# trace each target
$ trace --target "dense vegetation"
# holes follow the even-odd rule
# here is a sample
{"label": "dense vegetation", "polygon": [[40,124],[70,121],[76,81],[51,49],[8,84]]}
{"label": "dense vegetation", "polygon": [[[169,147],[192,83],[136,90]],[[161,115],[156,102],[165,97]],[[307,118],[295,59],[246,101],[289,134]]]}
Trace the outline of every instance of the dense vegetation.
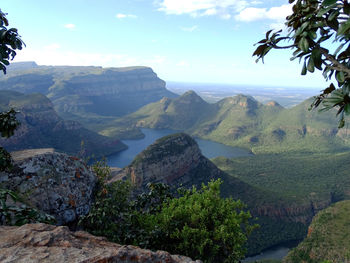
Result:
{"label": "dense vegetation", "polygon": [[321,201],[328,200],[332,202],[346,198],[349,198],[350,180],[348,173],[350,166],[349,162],[350,154],[346,151],[345,153],[301,154],[262,154],[251,157],[237,158],[228,159],[223,157],[216,158],[213,161],[219,168],[231,175],[253,186],[274,192],[275,196],[282,196],[293,202],[301,204],[311,200],[316,201]]}
{"label": "dense vegetation", "polygon": [[[265,206],[273,206],[275,211],[282,211],[280,218],[274,219],[270,217],[264,217],[260,216],[257,222],[261,227],[253,233],[249,240],[249,247],[250,251],[258,251],[262,248],[288,240],[303,239],[307,231],[307,224],[299,223],[294,222],[296,219],[309,221],[316,212],[334,202],[345,199],[349,199],[350,181],[348,176],[350,155],[347,151],[343,153],[330,153],[308,154],[303,153],[295,154],[286,153],[284,154],[262,154],[251,157],[245,157],[228,159],[223,157],[215,158],[213,161],[218,167],[227,173],[233,178],[238,179],[244,182],[248,185],[261,191],[265,191],[265,195],[258,197],[256,191],[249,194],[257,201],[254,202],[246,201],[244,194],[240,198],[247,203],[249,208],[252,213],[258,209]],[[283,211],[290,211],[294,216],[284,218]],[[272,194],[272,199],[268,196]]]}
{"label": "dense vegetation", "polygon": [[207,185],[203,185],[201,191],[195,188],[180,191],[177,197],[173,197],[164,185],[150,185],[150,191],[132,198],[128,182],[120,181],[105,185],[104,181],[109,172],[109,168],[98,162],[94,169],[100,180],[95,202],[89,214],[81,219],[80,226],[94,234],[107,236],[110,240],[124,244],[134,244],[145,248],[166,250],[172,253],[181,254],[201,259],[205,262],[236,262],[244,257],[245,249],[244,245],[250,232],[255,228],[249,224],[250,213],[243,210],[244,206],[241,202],[230,199],[221,199],[220,194],[221,181],[212,181]]}
{"label": "dense vegetation", "polygon": [[294,263],[304,262],[315,263],[324,260],[330,260],[326,262],[348,262],[350,259],[350,246],[349,223],[350,201],[343,201],[333,205],[317,214],[310,225],[307,238],[299,244],[297,248],[293,249],[283,261],[287,263]]}

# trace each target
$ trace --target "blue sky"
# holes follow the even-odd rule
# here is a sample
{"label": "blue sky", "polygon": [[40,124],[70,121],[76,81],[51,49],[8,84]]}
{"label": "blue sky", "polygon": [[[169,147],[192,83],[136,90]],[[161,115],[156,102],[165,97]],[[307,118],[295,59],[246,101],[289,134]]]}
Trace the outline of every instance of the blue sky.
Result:
{"label": "blue sky", "polygon": [[141,65],[152,67],[159,77],[167,81],[242,84],[272,86],[318,87],[323,90],[327,86],[320,73],[300,76],[301,67],[297,61],[289,62],[290,51],[274,51],[266,59],[264,64],[260,63],[256,64],[252,54],[255,48],[254,44],[264,37],[264,33],[269,29],[282,27],[285,16],[291,11],[287,0],[116,0],[34,0],[30,1],[20,0],[2,0],[0,7],[7,14],[11,27],[16,27],[27,46],[24,50],[19,52],[15,61],[35,60],[39,65],[93,65],[107,67],[116,67]]}

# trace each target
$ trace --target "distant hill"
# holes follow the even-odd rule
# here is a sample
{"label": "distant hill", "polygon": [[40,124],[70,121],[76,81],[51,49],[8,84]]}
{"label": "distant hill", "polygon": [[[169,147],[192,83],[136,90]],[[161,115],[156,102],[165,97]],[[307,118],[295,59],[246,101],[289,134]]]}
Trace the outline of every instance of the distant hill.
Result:
{"label": "distant hill", "polygon": [[175,99],[165,98],[157,102],[149,104],[135,112],[113,121],[103,128],[101,133],[108,136],[118,136],[123,137],[127,130],[129,134],[137,134],[137,127],[164,129],[162,128],[184,131],[192,135],[234,146],[238,146],[251,149],[256,153],[295,151],[323,151],[348,149],[350,131],[347,135],[347,128],[338,130],[334,111],[320,113],[316,111],[307,111],[311,103],[310,99],[290,109],[285,109],[276,102],[272,101],[265,104],[260,103],[250,96],[240,95],[223,99],[213,104],[207,103],[192,90]]}
{"label": "distant hill", "polygon": [[314,218],[309,228],[307,237],[294,249],[291,251],[283,261],[285,263],[292,263],[307,262],[311,263],[324,262],[328,262],[341,263],[350,261],[350,230],[349,226],[350,222],[349,216],[350,210],[350,201],[343,201],[333,205],[330,207],[318,213]]}
{"label": "distant hill", "polygon": [[165,88],[165,82],[157,77],[151,68],[145,67],[112,68],[73,66],[38,66],[33,62],[26,63],[13,63],[9,69],[8,74],[4,76],[0,76],[0,86],[2,90],[10,90],[29,94],[35,92],[46,95],[52,102],[58,114],[66,119],[77,120],[89,128],[94,129],[96,125],[107,121],[111,118],[133,112],[145,105],[159,100],[164,97],[168,97],[173,98],[178,96]]}
{"label": "distant hill", "polygon": [[5,111],[12,107],[20,112],[16,115],[21,124],[13,136],[7,139],[0,137],[0,145],[9,151],[39,148],[46,148],[50,147],[54,148],[58,151],[65,152],[71,154],[78,154],[81,150],[81,143],[84,143],[83,147],[85,156],[89,156],[93,155],[98,156],[107,155],[127,148],[121,141],[102,136],[83,127],[79,122],[73,121],[66,121],[57,115],[50,100],[43,95],[38,93],[30,94],[24,94],[12,91],[0,91],[0,111]]}

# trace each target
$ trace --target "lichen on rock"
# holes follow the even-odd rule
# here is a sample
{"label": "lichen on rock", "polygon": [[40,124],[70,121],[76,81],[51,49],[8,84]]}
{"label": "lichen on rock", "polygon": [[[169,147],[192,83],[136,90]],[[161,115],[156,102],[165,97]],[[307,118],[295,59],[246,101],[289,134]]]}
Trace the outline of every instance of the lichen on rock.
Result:
{"label": "lichen on rock", "polygon": [[29,157],[15,159],[14,164],[14,168],[9,172],[0,172],[0,187],[12,190],[20,194],[27,204],[55,217],[57,224],[68,224],[73,222],[79,218],[79,216],[88,214],[92,200],[92,196],[96,181],[95,175],[83,161],[77,158],[62,153],[50,152],[35,154]]}

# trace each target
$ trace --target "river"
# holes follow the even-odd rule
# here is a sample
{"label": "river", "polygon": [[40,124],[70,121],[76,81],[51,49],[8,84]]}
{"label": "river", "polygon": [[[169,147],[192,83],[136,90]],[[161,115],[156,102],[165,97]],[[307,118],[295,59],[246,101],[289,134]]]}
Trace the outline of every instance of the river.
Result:
{"label": "river", "polygon": [[[123,143],[127,145],[128,149],[122,151],[107,157],[107,162],[109,166],[114,167],[118,167],[122,168],[130,164],[136,155],[142,151],[155,141],[160,138],[167,135],[172,134],[177,132],[177,131],[166,129],[156,130],[158,129],[147,129],[143,128],[142,131],[145,135],[145,137],[141,139],[135,140],[123,140]],[[229,157],[227,158],[246,156],[250,156],[253,154],[248,150],[236,147],[232,147],[219,143],[203,139],[195,138],[196,141],[203,155],[211,159],[220,156]]]}
{"label": "river", "polygon": [[[143,128],[142,131],[145,135],[145,137],[141,139],[135,140],[122,140],[128,147],[128,149],[122,151],[107,157],[107,162],[109,166],[114,167],[118,167],[122,168],[130,164],[136,155],[142,151],[158,139],[164,136],[172,134],[178,132],[173,130],[165,129],[157,130],[159,129],[147,129]],[[254,155],[248,150],[236,147],[232,147],[219,143],[208,140],[198,139],[200,138],[195,138],[196,141],[203,155],[210,159],[221,156],[228,157],[228,158],[249,156]],[[255,260],[271,259],[275,259],[279,260],[286,256],[290,249],[290,245],[284,245],[271,248],[256,256],[247,258],[242,262],[255,262]]]}

